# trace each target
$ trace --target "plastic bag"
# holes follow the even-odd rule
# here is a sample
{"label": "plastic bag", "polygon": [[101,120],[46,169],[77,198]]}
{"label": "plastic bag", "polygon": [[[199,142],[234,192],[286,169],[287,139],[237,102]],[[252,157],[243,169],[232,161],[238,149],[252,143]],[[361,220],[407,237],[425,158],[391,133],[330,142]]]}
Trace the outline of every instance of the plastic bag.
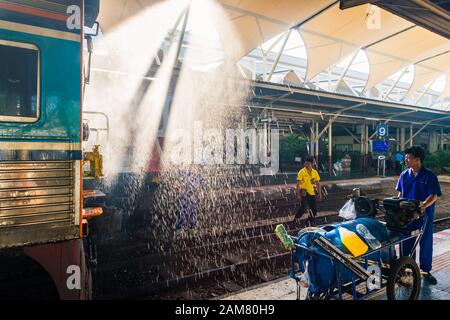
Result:
{"label": "plastic bag", "polygon": [[355,205],[353,199],[349,199],[340,210],[339,212],[339,216],[347,220],[351,220],[356,218],[356,214]]}
{"label": "plastic bag", "polygon": [[307,300],[309,289],[310,284],[310,280],[308,272],[308,267],[309,263],[310,262],[306,261],[305,266],[305,271],[301,276],[298,282],[297,283],[297,300]]}

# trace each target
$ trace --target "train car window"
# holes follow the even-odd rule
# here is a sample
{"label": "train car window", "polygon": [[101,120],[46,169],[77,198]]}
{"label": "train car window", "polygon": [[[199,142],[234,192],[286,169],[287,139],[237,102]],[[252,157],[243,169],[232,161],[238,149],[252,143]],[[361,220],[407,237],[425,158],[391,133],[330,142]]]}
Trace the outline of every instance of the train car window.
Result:
{"label": "train car window", "polygon": [[0,121],[7,122],[33,122],[37,120],[39,116],[40,89],[39,86],[39,51],[37,47],[31,44],[0,40]]}

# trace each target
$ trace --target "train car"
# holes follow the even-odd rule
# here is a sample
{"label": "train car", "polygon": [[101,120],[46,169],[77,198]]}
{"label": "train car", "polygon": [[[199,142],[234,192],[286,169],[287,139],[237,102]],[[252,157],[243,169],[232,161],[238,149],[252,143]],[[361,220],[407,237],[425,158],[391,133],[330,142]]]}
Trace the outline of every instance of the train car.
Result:
{"label": "train car", "polygon": [[62,299],[90,299],[90,276],[82,237],[86,234],[88,215],[99,211],[83,209],[82,164],[82,103],[84,79],[83,62],[84,24],[84,0],[9,0],[0,2],[0,254],[13,260],[3,272],[14,271],[14,260],[20,261],[24,257],[30,258],[52,278],[57,292],[56,296]]}

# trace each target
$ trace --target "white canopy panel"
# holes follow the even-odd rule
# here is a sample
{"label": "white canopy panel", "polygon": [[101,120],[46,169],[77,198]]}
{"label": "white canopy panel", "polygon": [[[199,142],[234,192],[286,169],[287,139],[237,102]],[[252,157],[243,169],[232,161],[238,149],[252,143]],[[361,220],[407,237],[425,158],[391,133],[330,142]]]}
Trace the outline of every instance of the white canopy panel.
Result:
{"label": "white canopy panel", "polygon": [[[425,59],[450,50],[449,40],[421,27],[415,26],[402,18],[371,5],[363,5],[340,11],[338,1],[334,0],[195,0],[215,4],[222,12],[225,19],[217,22],[217,30],[232,29],[234,38],[220,34],[225,53],[230,60],[237,61],[262,44],[292,27],[300,26],[299,31],[304,40],[308,56],[306,80],[310,80],[319,73],[360,49],[365,47],[370,67],[370,72],[365,90],[370,89],[401,69]],[[99,19],[103,33],[107,34],[113,28],[144,9],[172,4],[172,8],[180,11],[186,1],[180,0],[104,0],[101,3]],[[410,94],[436,75],[435,72],[447,72],[448,55],[444,55],[443,62],[433,67],[421,63],[416,66],[416,78],[411,88]],[[152,38],[152,30],[142,30],[142,36],[149,42]],[[240,44],[233,50],[225,50],[231,41]],[[178,1],[180,6],[173,6]]]}
{"label": "white canopy panel", "polygon": [[366,86],[366,90],[371,88],[383,81],[393,74],[411,64],[433,56],[438,53],[444,52],[448,47],[450,41],[425,29],[417,26],[376,44],[367,49],[366,52],[371,69]]}
{"label": "white canopy panel", "polygon": [[308,19],[336,1],[330,0],[263,0],[220,0],[224,7],[228,12],[231,26],[239,34],[240,38],[242,51],[232,59],[238,60],[260,45],[297,24]]}
{"label": "white canopy panel", "polygon": [[433,58],[414,65],[415,69],[414,74],[414,79],[408,92],[405,97],[412,95],[416,91],[422,87],[435,79],[442,74],[442,70],[450,70],[450,52],[445,54],[439,55]]}
{"label": "white canopy panel", "polygon": [[419,89],[423,86],[427,84],[434,79],[439,76],[440,72],[423,66],[419,64],[415,64],[417,65],[414,65],[414,78],[410,88],[403,98],[405,98],[413,94]]}
{"label": "white canopy panel", "polygon": [[[234,39],[235,42],[239,42],[240,51],[233,50],[229,52],[234,56],[226,58],[236,61],[241,58],[266,41],[301,22],[308,19],[330,5],[338,1],[332,0],[254,0],[200,0],[214,4],[220,4],[223,8],[223,14],[228,17],[229,26],[222,26],[223,21],[217,21],[218,25],[216,30],[224,30],[224,28],[231,28],[239,39]],[[139,11],[157,4],[165,4],[168,2],[176,2],[176,0],[169,1],[157,0],[102,0],[101,5],[99,19],[103,32],[106,33],[118,25],[139,12]],[[229,41],[226,37],[223,41],[225,47]],[[180,5],[187,2],[179,1]],[[151,30],[148,30],[149,36],[151,36]]]}
{"label": "white canopy panel", "polygon": [[287,71],[282,73],[276,74],[273,75],[271,80],[275,83],[279,83],[297,86],[300,86],[304,83],[294,70],[289,70]]}
{"label": "white canopy panel", "polygon": [[445,79],[445,86],[441,94],[438,99],[439,102],[445,98],[450,96],[450,73],[447,73]]}
{"label": "white canopy panel", "polygon": [[[305,43],[308,55],[308,63],[306,79],[308,81],[333,64],[340,61],[350,54],[354,53],[360,49],[400,31],[412,26],[412,24],[407,21],[381,9],[378,12],[373,10],[375,7],[368,5],[357,6],[346,10],[340,10],[338,4],[336,4],[316,18],[303,25],[299,30]],[[377,26],[374,22],[378,18],[381,25]],[[379,16],[371,17],[378,14]]]}

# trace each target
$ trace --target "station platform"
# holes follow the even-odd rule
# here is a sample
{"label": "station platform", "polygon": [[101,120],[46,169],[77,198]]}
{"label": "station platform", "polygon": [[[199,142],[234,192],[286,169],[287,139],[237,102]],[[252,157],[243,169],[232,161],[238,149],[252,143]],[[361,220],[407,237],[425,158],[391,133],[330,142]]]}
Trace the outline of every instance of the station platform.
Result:
{"label": "station platform", "polygon": [[[419,300],[450,300],[450,228],[433,234],[433,268],[432,273],[438,281],[437,285],[430,285],[426,282],[422,280],[422,284],[420,293]],[[222,297],[222,300],[296,300],[296,282],[287,276],[285,277],[262,284],[256,286],[228,296]],[[369,298],[369,300],[386,300],[386,294],[384,288],[377,293]]]}

